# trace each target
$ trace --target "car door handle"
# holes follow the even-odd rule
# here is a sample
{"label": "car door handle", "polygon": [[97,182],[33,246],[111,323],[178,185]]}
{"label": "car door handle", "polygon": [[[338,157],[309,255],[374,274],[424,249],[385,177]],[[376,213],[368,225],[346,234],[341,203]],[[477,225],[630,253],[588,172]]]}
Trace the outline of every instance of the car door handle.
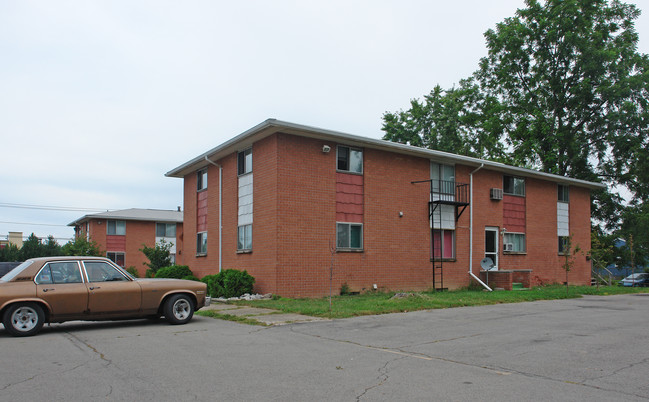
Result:
{"label": "car door handle", "polygon": [[56,289],[52,288],[46,288],[42,290],[44,292],[53,291]]}
{"label": "car door handle", "polygon": [[95,287],[93,286],[94,287],[89,287],[90,290],[100,289],[100,287],[99,286]]}

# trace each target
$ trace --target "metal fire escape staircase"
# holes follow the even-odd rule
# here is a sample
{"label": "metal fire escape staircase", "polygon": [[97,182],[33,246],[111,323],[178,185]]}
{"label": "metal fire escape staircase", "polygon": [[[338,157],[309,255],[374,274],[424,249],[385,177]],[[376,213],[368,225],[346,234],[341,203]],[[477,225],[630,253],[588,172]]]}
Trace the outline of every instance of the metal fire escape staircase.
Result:
{"label": "metal fire escape staircase", "polygon": [[[454,206],[454,216],[456,223],[469,204],[469,185],[464,183],[458,183],[454,181],[436,180],[411,181],[412,184],[428,182],[430,185],[430,198],[428,204],[428,217],[431,227],[430,257],[432,265],[432,270],[433,288],[436,290],[445,290],[444,284],[443,255],[443,234],[442,230],[443,209],[442,205],[447,205]],[[440,225],[436,227],[436,222]]]}

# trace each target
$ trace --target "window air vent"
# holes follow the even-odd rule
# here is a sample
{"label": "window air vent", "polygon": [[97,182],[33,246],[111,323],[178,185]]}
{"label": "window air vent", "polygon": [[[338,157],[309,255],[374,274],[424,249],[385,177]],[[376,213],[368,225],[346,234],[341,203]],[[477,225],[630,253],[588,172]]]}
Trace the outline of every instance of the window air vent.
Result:
{"label": "window air vent", "polygon": [[504,251],[509,252],[513,251],[513,244],[511,243],[505,243],[504,246]]}
{"label": "window air vent", "polygon": [[502,200],[503,198],[503,190],[498,188],[494,188],[490,189],[490,199],[493,200]]}

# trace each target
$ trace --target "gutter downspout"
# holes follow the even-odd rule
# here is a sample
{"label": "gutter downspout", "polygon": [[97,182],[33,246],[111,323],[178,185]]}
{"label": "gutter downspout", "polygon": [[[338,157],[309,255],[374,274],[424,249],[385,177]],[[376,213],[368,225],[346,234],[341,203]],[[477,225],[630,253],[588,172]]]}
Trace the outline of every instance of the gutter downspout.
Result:
{"label": "gutter downspout", "polygon": [[220,164],[216,163],[209,159],[207,155],[203,158],[211,164],[219,168],[219,265],[219,274],[222,270],[222,167]]}
{"label": "gutter downspout", "polygon": [[479,283],[487,290],[492,291],[490,287],[482,281],[474,274],[472,269],[473,261],[473,192],[473,175],[485,166],[483,162],[481,165],[470,173],[470,192],[471,196],[470,205],[470,245],[469,275],[473,278]]}

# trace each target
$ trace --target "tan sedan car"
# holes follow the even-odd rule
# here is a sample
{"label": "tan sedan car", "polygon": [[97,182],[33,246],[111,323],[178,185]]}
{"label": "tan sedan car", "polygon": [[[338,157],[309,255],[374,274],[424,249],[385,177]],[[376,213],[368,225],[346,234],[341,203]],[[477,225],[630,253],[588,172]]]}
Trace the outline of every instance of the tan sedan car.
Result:
{"label": "tan sedan car", "polygon": [[46,257],[27,260],[0,279],[0,316],[5,329],[14,336],[32,336],[41,329],[44,323],[61,322],[72,320],[107,320],[164,316],[170,324],[184,324],[190,321],[195,310],[210,304],[210,299],[206,294],[206,284],[198,281],[167,279],[143,279],[135,278],[106,258],[94,257]]}

